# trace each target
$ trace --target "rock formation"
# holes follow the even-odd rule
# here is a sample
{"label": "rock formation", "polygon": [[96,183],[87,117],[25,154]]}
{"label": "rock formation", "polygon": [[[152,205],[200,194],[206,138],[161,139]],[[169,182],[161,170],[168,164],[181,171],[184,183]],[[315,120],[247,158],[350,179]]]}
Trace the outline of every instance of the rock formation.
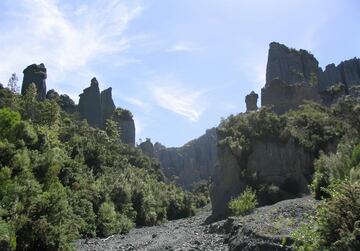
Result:
{"label": "rock formation", "polygon": [[46,69],[44,64],[42,63],[38,65],[34,64],[33,64],[27,67],[23,72],[24,74],[22,86],[21,93],[23,96],[25,94],[27,89],[30,84],[34,83],[36,87],[37,91],[38,99],[43,101],[46,97],[46,87],[47,69]]}
{"label": "rock formation", "polygon": [[256,94],[253,90],[251,93],[247,95],[245,99],[247,112],[254,111],[255,111],[259,108],[257,106],[258,94]]}
{"label": "rock formation", "polygon": [[[305,50],[299,50],[291,49],[279,43],[274,42],[270,44],[267,66],[265,87],[261,90],[261,102],[262,106],[266,105],[273,106],[276,113],[283,113],[291,109],[294,109],[308,100],[321,103],[325,105],[330,105],[338,101],[338,97],[349,94],[353,96],[354,92],[350,92],[350,89],[360,85],[360,59],[356,58],[344,61],[337,66],[330,64],[326,66],[324,71],[318,66],[318,62],[314,56]],[[344,85],[344,89],[338,87]]]}
{"label": "rock formation", "polygon": [[307,192],[308,181],[310,181],[313,159],[312,155],[303,148],[290,139],[287,143],[280,142],[268,142],[259,140],[252,144],[252,150],[247,158],[243,158],[230,150],[228,146],[222,146],[218,148],[218,160],[219,164],[215,171],[212,187],[211,198],[214,218],[225,216],[228,212],[227,204],[230,199],[240,194],[246,187],[255,184],[270,185],[280,190],[271,198],[267,196],[264,198],[260,198],[260,203],[263,204],[273,203],[282,199],[287,199],[298,195]]}
{"label": "rock formation", "polygon": [[267,83],[266,87],[262,89],[261,100],[262,106],[268,105],[273,107],[274,112],[281,114],[286,112],[292,109],[295,109],[304,103],[305,99],[306,100],[312,101],[320,103],[322,102],[321,98],[317,91],[316,87],[313,87],[309,85],[305,85],[300,83],[296,84],[288,85],[283,81],[279,79],[274,79]]}
{"label": "rock formation", "polygon": [[326,66],[325,71],[321,71],[319,79],[320,79],[319,86],[319,91],[323,91],[336,84],[343,84],[346,88],[347,93],[350,88],[354,86],[360,85],[360,59],[356,58],[348,60],[342,62],[337,66],[334,64],[330,64]]}
{"label": "rock formation", "polygon": [[116,108],[112,98],[112,89],[111,87],[107,89],[102,91],[100,95],[101,107],[101,117],[102,115],[101,122],[102,123],[101,126],[105,128],[106,120],[110,118],[114,112]]}
{"label": "rock formation", "polygon": [[154,146],[149,138],[146,138],[146,141],[141,143],[140,145],[139,143],[139,148],[147,155],[152,158],[155,157],[155,150]]}
{"label": "rock formation", "polygon": [[119,124],[121,141],[126,144],[129,144],[133,146],[135,145],[135,124],[133,118],[133,116],[131,112],[127,110],[119,108],[116,108],[114,112],[112,117],[114,121],[115,121]]}
{"label": "rock formation", "polygon": [[104,129],[106,125],[106,120],[112,118],[119,124],[120,130],[121,139],[123,143],[134,145],[135,143],[135,126],[133,118],[131,112],[120,108],[116,108],[112,98],[112,88],[108,88],[100,93],[99,85],[97,80],[94,78],[92,78],[90,87],[83,90],[83,93],[78,96],[80,96],[78,108],[81,117],[87,120],[91,126],[98,127]]}
{"label": "rock formation", "polygon": [[289,84],[303,83],[310,84],[318,74],[319,69],[318,62],[313,55],[305,50],[299,50],[291,49],[280,43],[272,42],[270,45],[266,73],[266,83],[270,83],[274,79],[280,79]]}
{"label": "rock formation", "polygon": [[182,147],[174,148],[167,148],[159,143],[156,143],[154,147],[155,152],[155,156],[161,164],[162,169],[166,177],[170,179],[175,179],[176,183],[186,188],[191,188],[192,184],[201,181],[208,181],[214,171],[217,160],[217,148],[216,146],[217,142],[216,129],[213,128],[206,131],[204,135],[196,139],[189,142]]}
{"label": "rock formation", "polygon": [[91,86],[83,90],[83,93],[78,96],[80,96],[79,103],[78,108],[79,106],[79,112],[82,118],[85,118],[91,126],[97,127],[101,127],[103,125],[102,121],[101,108],[101,102],[99,86],[98,82],[95,77],[91,81]]}

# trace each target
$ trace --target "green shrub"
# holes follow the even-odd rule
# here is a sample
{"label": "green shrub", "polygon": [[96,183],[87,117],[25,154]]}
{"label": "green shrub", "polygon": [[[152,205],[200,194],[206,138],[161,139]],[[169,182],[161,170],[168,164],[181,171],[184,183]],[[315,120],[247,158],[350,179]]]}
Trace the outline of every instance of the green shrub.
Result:
{"label": "green shrub", "polygon": [[239,216],[243,216],[247,214],[253,210],[257,205],[258,203],[257,204],[256,192],[251,189],[248,186],[240,196],[236,198],[231,200],[228,204],[229,209],[230,209],[232,215]]}
{"label": "green shrub", "polygon": [[356,182],[354,183],[345,180],[343,181],[331,184],[326,190],[330,197],[323,202],[318,208],[316,217],[314,218],[307,224],[302,225],[299,229],[293,232],[292,235],[294,242],[293,246],[295,250],[305,251],[320,250],[339,251],[360,250],[360,184]]}
{"label": "green shrub", "polygon": [[291,236],[294,242],[293,242],[292,246],[294,250],[299,251],[309,251],[322,250],[324,249],[320,249],[318,241],[319,241],[319,234],[317,231],[316,224],[315,219],[312,218],[308,223],[302,223],[296,230],[291,233]]}
{"label": "green shrub", "polygon": [[333,185],[328,189],[331,197],[319,208],[317,218],[318,232],[320,237],[319,240],[320,246],[330,250],[338,251],[339,250],[360,250],[360,183],[351,183],[348,181],[344,181]]}
{"label": "green shrub", "polygon": [[114,234],[125,233],[129,232],[134,226],[133,222],[125,216],[124,215],[120,215],[116,213],[114,204],[111,202],[103,202],[99,210],[98,221],[98,235],[104,237],[106,237]]}

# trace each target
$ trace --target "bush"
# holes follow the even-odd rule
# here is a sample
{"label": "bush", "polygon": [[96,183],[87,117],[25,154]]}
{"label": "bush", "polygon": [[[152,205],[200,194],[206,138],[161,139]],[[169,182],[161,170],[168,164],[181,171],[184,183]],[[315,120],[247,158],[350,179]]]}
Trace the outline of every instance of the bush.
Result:
{"label": "bush", "polygon": [[307,224],[302,225],[299,229],[291,234],[294,239],[293,249],[303,251],[322,250],[337,251],[360,250],[360,183],[352,183],[346,180],[332,185],[327,190],[330,197],[319,206],[316,217]]}
{"label": "bush", "polygon": [[125,216],[124,215],[120,215],[116,213],[114,204],[111,202],[103,202],[99,210],[98,223],[98,235],[102,237],[106,237],[114,234],[125,233],[129,232],[134,226],[133,222]]}
{"label": "bush", "polygon": [[360,250],[360,183],[350,183],[349,181],[345,181],[332,186],[328,189],[331,196],[320,208],[318,212],[318,221],[317,219],[320,246],[336,251],[341,250]]}
{"label": "bush", "polygon": [[257,205],[258,203],[257,204],[256,192],[251,189],[248,186],[240,196],[236,198],[231,200],[228,204],[228,206],[230,210],[232,215],[237,216],[243,216],[247,214],[253,210]]}

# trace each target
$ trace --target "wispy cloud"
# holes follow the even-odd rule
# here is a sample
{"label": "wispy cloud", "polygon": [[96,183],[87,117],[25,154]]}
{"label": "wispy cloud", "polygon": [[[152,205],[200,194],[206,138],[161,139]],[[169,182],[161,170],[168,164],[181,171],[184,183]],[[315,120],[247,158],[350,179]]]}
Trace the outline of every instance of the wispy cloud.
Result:
{"label": "wispy cloud", "polygon": [[126,5],[122,0],[100,1],[93,1],[82,4],[61,5],[61,1],[51,0],[26,0],[19,3],[16,13],[5,10],[12,24],[7,28],[3,26],[0,30],[3,34],[0,39],[0,45],[2,49],[0,53],[0,78],[4,79],[12,71],[21,69],[28,64],[44,62],[49,70],[49,80],[53,83],[62,81],[67,74],[91,71],[89,63],[102,56],[121,52],[130,47],[129,40],[124,34],[130,22],[139,15],[142,9],[141,5]]}
{"label": "wispy cloud", "polygon": [[122,97],[120,97],[128,103],[132,105],[137,107],[144,112],[149,112],[151,109],[151,105],[139,99],[134,97],[124,96]]}
{"label": "wispy cloud", "polygon": [[190,90],[184,87],[186,86],[175,78],[171,76],[164,76],[162,77],[158,77],[151,81],[149,85],[149,89],[152,96],[158,105],[164,108],[182,116],[193,122],[197,121],[205,110],[204,102],[200,99],[203,91],[199,90]]}
{"label": "wispy cloud", "polygon": [[197,47],[190,43],[186,42],[179,42],[174,44],[166,51],[171,52],[189,52],[196,51],[202,49],[199,47]]}

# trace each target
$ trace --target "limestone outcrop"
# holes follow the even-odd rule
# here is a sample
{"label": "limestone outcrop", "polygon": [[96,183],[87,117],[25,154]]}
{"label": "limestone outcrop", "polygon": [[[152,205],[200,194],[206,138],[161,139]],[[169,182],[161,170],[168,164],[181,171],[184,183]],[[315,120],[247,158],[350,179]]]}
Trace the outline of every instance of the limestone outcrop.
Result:
{"label": "limestone outcrop", "polygon": [[80,96],[78,108],[81,117],[87,120],[91,126],[98,127],[104,129],[106,125],[106,120],[111,118],[116,121],[119,125],[120,131],[120,135],[122,142],[127,144],[134,145],[135,143],[135,124],[131,112],[120,108],[116,108],[112,98],[112,88],[108,88],[100,93],[99,84],[96,78],[92,78],[90,87],[83,90],[83,93],[78,96]]}
{"label": "limestone outcrop", "polygon": [[[167,148],[159,143],[155,143],[154,148],[154,155],[159,161],[166,177],[173,180],[178,184],[186,188],[190,188],[194,184],[201,181],[208,181],[213,174],[217,160],[217,149],[216,145],[217,143],[216,128],[208,129],[205,134],[198,138],[189,142],[181,147],[177,147]],[[146,149],[150,149],[149,142],[144,142],[141,146],[142,150],[146,145]],[[151,151],[145,150],[150,155]]]}
{"label": "limestone outcrop", "polygon": [[258,109],[257,102],[258,98],[258,94],[256,94],[253,90],[251,93],[247,95],[245,99],[247,112],[254,111],[256,111]]}
{"label": "limestone outcrop", "polygon": [[220,146],[218,149],[218,160],[219,164],[215,171],[212,187],[211,197],[213,212],[213,217],[218,218],[229,214],[227,204],[231,198],[238,196],[244,190],[246,186],[271,186],[277,189],[276,193],[272,194],[260,195],[260,204],[267,204],[286,199],[295,197],[308,191],[307,187],[311,178],[314,156],[292,140],[285,142],[274,142],[257,140],[253,145],[251,153],[245,158],[232,151],[226,146]]}
{"label": "limestone outcrop", "polygon": [[280,43],[272,42],[269,49],[267,66],[266,73],[266,84],[270,83],[274,79],[280,79],[289,84],[303,83],[310,84],[316,84],[311,82],[313,82],[317,76],[319,71],[318,62],[312,54],[305,50],[298,50],[292,49]]}
{"label": "limestone outcrop", "polygon": [[292,109],[295,109],[304,103],[305,100],[321,103],[322,100],[316,88],[309,85],[299,83],[290,85],[279,79],[274,79],[267,83],[266,87],[262,89],[261,98],[261,102],[262,106],[272,106],[275,113],[281,114],[286,112]]}
{"label": "limestone outcrop", "polygon": [[269,48],[268,59],[266,73],[266,82],[264,87],[261,92],[261,102],[262,106],[266,105],[273,106],[275,112],[282,113],[295,108],[304,103],[305,100],[317,102],[327,106],[336,103],[339,98],[344,95],[352,95],[355,93],[349,89],[360,85],[360,59],[355,58],[341,62],[339,65],[331,64],[327,65],[324,70],[319,67],[316,58],[310,53],[305,50],[299,50],[291,49],[280,43],[272,42]]}
{"label": "limestone outcrop", "polygon": [[29,85],[33,83],[35,84],[37,91],[37,95],[39,100],[44,100],[46,97],[46,87],[47,69],[46,69],[44,64],[42,63],[38,65],[36,64],[29,65],[23,72],[24,76],[21,90],[21,94],[24,95]]}
{"label": "limestone outcrop", "polygon": [[343,84],[346,88],[347,94],[351,87],[360,85],[360,58],[355,58],[341,62],[337,67],[335,64],[331,64],[327,65],[324,71],[321,71],[319,79],[320,79],[319,86],[319,91],[323,91],[336,84]]}
{"label": "limestone outcrop", "polygon": [[96,127],[100,127],[103,125],[102,118],[103,118],[101,112],[101,102],[99,84],[96,78],[91,79],[91,86],[83,90],[83,93],[79,95],[79,98],[80,96],[78,108],[79,106],[79,112],[81,117],[86,119],[90,125]]}
{"label": "limestone outcrop", "polygon": [[155,157],[155,150],[154,146],[149,138],[146,138],[146,141],[143,142],[139,144],[139,147],[143,152],[144,153],[148,156],[152,158]]}
{"label": "limestone outcrop", "polygon": [[112,89],[111,87],[107,89],[102,91],[100,95],[101,111],[101,126],[104,127],[105,127],[106,123],[106,120],[110,118],[113,114],[116,108],[112,98]]}
{"label": "limestone outcrop", "polygon": [[115,121],[119,124],[121,141],[126,144],[129,144],[133,146],[135,145],[135,122],[134,122],[132,113],[130,111],[120,108],[116,108],[114,112],[112,117],[114,121]]}

